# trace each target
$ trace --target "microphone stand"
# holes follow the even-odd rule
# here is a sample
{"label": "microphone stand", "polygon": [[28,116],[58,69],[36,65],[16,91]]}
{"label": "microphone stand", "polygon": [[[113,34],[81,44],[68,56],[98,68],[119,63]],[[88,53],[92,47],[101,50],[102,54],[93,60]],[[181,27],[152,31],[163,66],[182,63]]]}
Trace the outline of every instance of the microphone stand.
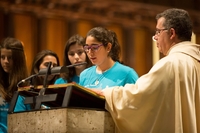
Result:
{"label": "microphone stand", "polygon": [[35,100],[36,105],[35,103],[35,109],[39,109],[41,106],[42,101],[45,100],[45,95],[44,97],[45,91],[48,85],[47,84],[48,81],[47,80],[50,73],[50,69],[52,64],[52,62],[49,62],[45,76],[43,84],[43,87],[39,92],[38,96]]}
{"label": "microphone stand", "polygon": [[52,64],[52,62],[49,62],[45,76],[43,83],[43,89],[40,90],[39,95],[44,95],[47,85],[48,87],[47,83],[48,81],[47,80],[50,73],[50,69]]}
{"label": "microphone stand", "polygon": [[32,75],[28,77],[27,78],[22,80],[20,82],[19,81],[17,85],[18,89],[20,86],[19,85],[27,81],[30,81],[30,85],[33,79],[34,78],[39,75],[37,74],[33,74],[35,75]]}
{"label": "microphone stand", "polygon": [[[34,90],[35,88],[35,86],[33,86],[33,82],[35,79],[36,75],[37,76],[45,75],[43,84],[43,88],[41,89],[37,95],[38,96],[27,97],[25,98],[24,103],[25,104],[34,104],[35,106],[34,110],[35,109],[37,110],[41,108],[41,103],[44,102],[56,101],[58,93],[50,94],[45,95],[45,90],[47,89],[48,83],[47,85],[48,81],[47,80],[49,75],[52,74],[58,74],[63,73],[68,71],[68,68],[73,67],[80,65],[88,64],[85,62],[79,63],[67,66],[64,66],[54,67],[51,69],[52,62],[49,62],[48,67],[40,70],[37,74],[33,75],[19,82],[18,85],[26,81],[31,79],[30,84],[30,88]],[[14,93],[13,99],[12,97],[11,105],[8,111],[9,113],[13,113],[14,112],[14,108],[16,104],[17,98],[19,94],[19,93],[17,90],[15,95]],[[64,95],[69,95],[71,91],[71,89],[66,89],[69,90],[65,92],[66,94]],[[67,106],[68,102],[63,102],[63,103],[63,107]],[[66,99],[62,100],[64,101]],[[34,79],[32,79],[33,77]]]}
{"label": "microphone stand", "polygon": [[57,97],[57,94],[49,94],[45,95],[45,90],[47,89],[48,83],[47,85],[48,81],[48,77],[51,73],[51,68],[52,62],[49,62],[48,66],[45,72],[44,82],[43,83],[43,87],[39,92],[37,96],[30,97],[26,97],[24,101],[24,104],[34,104],[34,109],[39,110],[37,109],[41,109],[41,104],[42,102],[46,102],[55,101]]}
{"label": "microphone stand", "polygon": [[34,85],[35,81],[35,77],[33,77],[30,81],[30,91],[34,91],[35,87]]}

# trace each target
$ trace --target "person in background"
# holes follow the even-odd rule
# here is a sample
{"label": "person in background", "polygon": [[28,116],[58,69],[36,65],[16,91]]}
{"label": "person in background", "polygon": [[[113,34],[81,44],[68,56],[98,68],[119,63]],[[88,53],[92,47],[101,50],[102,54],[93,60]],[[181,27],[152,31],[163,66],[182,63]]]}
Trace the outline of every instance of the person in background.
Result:
{"label": "person in background", "polygon": [[83,48],[85,41],[83,37],[77,34],[69,38],[70,39],[66,42],[64,52],[64,66],[74,65],[74,64],[86,62],[87,64],[77,66],[69,68],[68,69],[69,71],[65,73],[61,74],[61,78],[57,79],[55,83],[56,84],[61,84],[68,83],[72,82],[79,83],[79,76],[82,71],[87,68],[91,66],[92,65]]}
{"label": "person in background", "polygon": [[[49,64],[49,62],[52,62],[51,67],[51,68],[53,67],[60,66],[60,64],[58,56],[56,53],[50,50],[43,50],[37,54],[34,59],[32,63],[31,73],[29,74],[33,75],[38,73],[40,69],[45,68],[47,68]],[[32,82],[34,83],[31,83],[35,86],[39,85],[43,85],[44,80],[44,76],[40,76],[33,78]],[[47,80],[47,84],[50,85],[54,84],[54,82],[55,82],[58,77],[59,79],[59,75],[49,75]]]}
{"label": "person in background", "polygon": [[158,61],[149,72],[138,79],[135,84],[128,84],[123,87],[118,87],[107,88],[98,93],[106,98],[106,108],[110,113],[120,133],[200,133],[200,45],[191,42],[192,30],[192,22],[188,12],[182,9],[172,8],[164,11],[156,16],[157,21],[155,37],[153,37],[157,44],[158,50],[166,56]]}
{"label": "person in background", "polygon": [[120,47],[116,34],[112,31],[102,27],[95,27],[88,32],[86,38],[86,43],[84,47],[85,52],[86,51],[87,55],[91,61],[91,62],[95,65],[91,67],[86,69],[81,73],[80,78],[80,85],[85,87],[88,88],[94,88],[103,89],[107,87],[116,86],[123,86],[127,83],[135,83],[138,78],[138,76],[136,72],[131,68],[120,63],[119,59],[120,51]]}
{"label": "person in background", "polygon": [[[26,63],[25,53],[24,52],[24,48],[21,41],[17,40],[18,39],[8,37],[3,40],[0,45],[0,54],[1,58],[0,73],[0,132],[3,133],[7,133],[7,124],[8,108],[9,110],[11,100],[13,96],[14,92],[18,90],[17,85],[17,83],[21,80],[25,78],[27,78],[28,74]],[[25,98],[19,95],[16,104],[14,111],[14,112],[25,111],[30,109],[30,106],[23,103],[24,99]]]}

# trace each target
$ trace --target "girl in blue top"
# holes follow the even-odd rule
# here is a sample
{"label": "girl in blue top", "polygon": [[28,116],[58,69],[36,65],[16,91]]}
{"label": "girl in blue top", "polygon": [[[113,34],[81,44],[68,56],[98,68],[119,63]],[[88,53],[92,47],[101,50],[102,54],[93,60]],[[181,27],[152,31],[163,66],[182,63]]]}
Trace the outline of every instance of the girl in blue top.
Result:
{"label": "girl in blue top", "polygon": [[83,71],[80,76],[80,82],[79,84],[85,87],[90,88],[95,88],[102,89],[107,87],[116,86],[123,86],[127,83],[135,83],[138,78],[138,76],[136,72],[131,68],[122,64],[119,62],[120,46],[117,39],[115,32],[106,29],[102,27],[95,27],[88,32],[86,38],[86,43],[84,47],[85,52],[86,51],[87,55],[91,61],[95,66],[93,66]]}
{"label": "girl in blue top", "polygon": [[79,83],[79,76],[82,71],[86,68],[90,67],[91,65],[91,63],[86,54],[83,48],[85,42],[83,37],[77,34],[73,36],[72,36],[67,42],[65,46],[64,55],[64,66],[66,66],[78,63],[87,62],[87,64],[73,67],[69,68],[69,71],[66,73],[61,74],[61,78],[57,79],[55,83],[56,84],[61,84],[73,82]]}
{"label": "girl in blue top", "polygon": [[[0,47],[1,64],[0,67],[0,133],[7,133],[7,121],[8,111],[13,94],[18,89],[17,87],[17,83],[28,76],[28,74],[26,64],[26,60],[22,43],[18,40],[13,38],[6,38],[1,42]],[[24,105],[23,100],[24,102],[24,97],[20,96],[19,95],[14,111],[22,111],[29,110],[31,106]]]}

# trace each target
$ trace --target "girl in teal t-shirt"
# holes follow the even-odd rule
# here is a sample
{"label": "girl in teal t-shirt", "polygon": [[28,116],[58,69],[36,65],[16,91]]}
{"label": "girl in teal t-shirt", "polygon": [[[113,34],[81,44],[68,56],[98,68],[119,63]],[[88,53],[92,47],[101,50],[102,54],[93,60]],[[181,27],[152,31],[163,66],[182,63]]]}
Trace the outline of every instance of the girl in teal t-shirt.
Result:
{"label": "girl in teal t-shirt", "polygon": [[95,27],[88,32],[86,38],[86,42],[84,48],[85,52],[86,51],[87,55],[91,61],[95,66],[93,66],[83,71],[80,76],[80,80],[79,84],[82,86],[89,88],[94,88],[103,89],[107,87],[116,86],[123,86],[128,83],[135,83],[138,78],[138,76],[136,72],[131,68],[120,63],[119,59],[120,51],[120,47],[116,34],[112,31],[102,27]]}
{"label": "girl in teal t-shirt", "polygon": [[[0,47],[0,55],[1,59],[0,72],[0,132],[7,133],[7,122],[8,110],[10,106],[10,102],[14,93],[18,89],[17,86],[18,82],[22,80],[23,79],[27,78],[28,74],[27,68],[26,65],[26,59],[22,42],[14,38],[6,38],[1,42]],[[29,110],[31,106],[24,105],[24,98],[21,96],[19,96],[17,101],[16,104],[14,111],[22,111]]]}

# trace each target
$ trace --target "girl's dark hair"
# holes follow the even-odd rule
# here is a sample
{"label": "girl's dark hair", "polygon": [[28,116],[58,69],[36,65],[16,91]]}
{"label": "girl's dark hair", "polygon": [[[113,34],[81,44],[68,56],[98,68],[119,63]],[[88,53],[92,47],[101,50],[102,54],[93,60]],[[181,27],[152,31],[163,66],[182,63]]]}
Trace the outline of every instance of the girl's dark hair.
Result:
{"label": "girl's dark hair", "polygon": [[[83,46],[85,45],[85,41],[83,37],[77,34],[72,36],[71,36],[67,42],[66,41],[64,52],[64,61],[63,59],[64,66],[72,65],[71,64],[71,63],[68,57],[68,53],[71,46],[77,44]],[[65,79],[69,82],[72,82],[72,78],[76,73],[75,68],[74,67],[68,68],[70,70],[66,73],[61,74],[61,77]],[[87,63],[86,68],[90,67],[92,64],[88,57],[87,56],[86,54],[86,61]]]}
{"label": "girl's dark hair", "polygon": [[0,56],[1,54],[1,50],[3,49],[7,49],[12,51],[12,55],[13,65],[12,70],[8,73],[6,73],[3,69],[1,64],[0,67],[0,93],[3,98],[4,99],[9,102],[10,101],[12,97],[14,92],[18,90],[17,86],[18,82],[27,77],[28,75],[28,73],[26,63],[26,59],[22,42],[14,38],[12,38],[8,37],[3,40],[0,45]]}
{"label": "girl's dark hair", "polygon": [[105,47],[109,44],[107,43],[111,43],[112,45],[112,47],[108,55],[109,56],[115,61],[119,61],[120,59],[120,46],[118,41],[117,36],[115,32],[102,27],[96,27],[92,29],[88,32],[86,37],[90,36],[94,37],[97,41],[102,42],[102,43],[104,46]]}
{"label": "girl's dark hair", "polygon": [[[39,72],[39,68],[41,64],[42,63],[44,58],[49,55],[55,57],[57,61],[57,65],[60,66],[60,64],[58,56],[56,53],[50,50],[44,50],[40,52],[35,56],[35,57],[32,63],[31,73],[30,73],[31,75],[36,74]],[[33,80],[35,81],[33,81],[35,86],[38,85],[42,85],[43,83],[43,79],[39,77],[38,77]],[[47,83],[49,84],[54,84],[55,80],[60,76],[57,75],[56,74],[52,80]]]}

